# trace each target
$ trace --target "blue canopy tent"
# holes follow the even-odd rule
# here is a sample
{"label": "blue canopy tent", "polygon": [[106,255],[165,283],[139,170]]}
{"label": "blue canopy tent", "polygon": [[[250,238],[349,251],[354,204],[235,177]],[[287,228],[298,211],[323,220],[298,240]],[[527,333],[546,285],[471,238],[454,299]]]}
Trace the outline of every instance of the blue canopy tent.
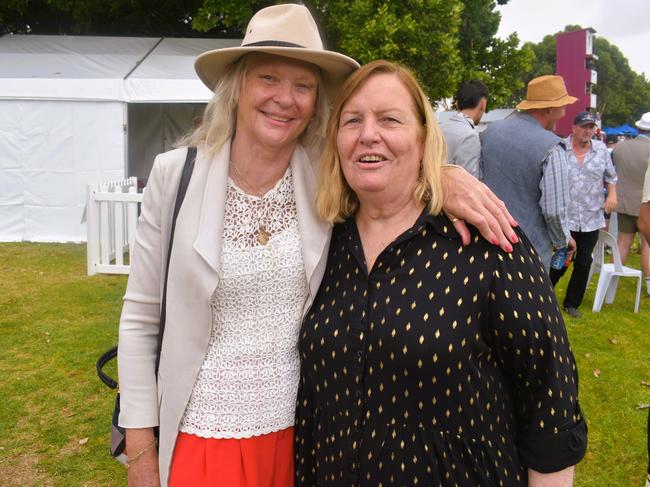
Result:
{"label": "blue canopy tent", "polygon": [[602,130],[609,136],[629,136],[636,137],[639,133],[637,129],[627,124],[624,124],[617,127],[603,127]]}

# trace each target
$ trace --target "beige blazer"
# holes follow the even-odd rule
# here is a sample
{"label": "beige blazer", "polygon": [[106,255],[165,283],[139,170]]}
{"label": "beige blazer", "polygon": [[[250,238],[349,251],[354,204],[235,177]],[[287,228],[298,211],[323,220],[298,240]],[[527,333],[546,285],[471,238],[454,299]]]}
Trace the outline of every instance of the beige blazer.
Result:
{"label": "beige blazer", "polygon": [[[154,162],[144,197],[120,323],[118,361],[121,396],[120,425],[126,428],[160,427],[159,459],[161,484],[167,486],[170,464],[179,426],[208,346],[212,324],[209,300],[220,279],[221,250],[230,149],[229,142],[211,159],[199,148],[193,174],[176,224],[175,237],[169,271],[165,330],[157,384],[154,373],[164,268],[175,198],[187,149],[178,149],[159,155]],[[304,149],[298,146],[290,162],[294,183],[294,189],[306,276],[310,293],[303,309],[304,314],[316,295],[325,267],[331,227],[318,218],[313,205],[316,181],[313,165]]]}

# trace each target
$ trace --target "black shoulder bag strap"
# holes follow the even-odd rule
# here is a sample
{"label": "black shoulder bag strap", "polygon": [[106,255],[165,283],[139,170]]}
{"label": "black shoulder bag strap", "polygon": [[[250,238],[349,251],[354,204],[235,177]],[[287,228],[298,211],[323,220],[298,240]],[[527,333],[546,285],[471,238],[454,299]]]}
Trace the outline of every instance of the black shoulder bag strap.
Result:
{"label": "black shoulder bag strap", "polygon": [[[167,280],[174,235],[176,220],[184,199],[193,170],[196,156],[197,149],[190,147],[188,149],[176,197],[169,240],[169,247],[167,256],[162,299],[156,361],[155,367],[156,375],[156,381],[159,365],[165,324]],[[120,410],[120,396],[119,391],[116,395],[112,421],[110,448],[111,454],[123,463],[127,460],[123,454],[126,445],[125,438],[125,429],[119,426],[118,421]],[[96,363],[97,372],[102,382],[112,389],[118,388],[117,382],[102,371],[105,364],[117,356],[117,345],[103,354]],[[157,426],[155,430],[156,438],[158,435]]]}
{"label": "black shoulder bag strap", "polygon": [[193,171],[197,151],[196,147],[188,147],[187,153],[179,185],[174,208],[167,255],[161,308],[156,360],[155,367],[156,378],[158,373],[164,332],[166,319],[166,296],[169,268],[173,244],[176,223],[177,217],[183,202]]}
{"label": "black shoulder bag strap", "polygon": [[[194,147],[189,147],[180,180],[173,214],[172,225],[170,233],[169,246],[166,264],[164,286],[162,300],[156,362],[155,366],[156,376],[158,371],[165,321],[167,277],[173,241],[176,219],[184,198],[193,170],[197,149]],[[103,354],[96,362],[97,373],[101,381],[107,386],[112,389],[116,389],[118,385],[117,381],[105,373],[103,369],[106,364],[117,357],[117,346],[114,346]]]}

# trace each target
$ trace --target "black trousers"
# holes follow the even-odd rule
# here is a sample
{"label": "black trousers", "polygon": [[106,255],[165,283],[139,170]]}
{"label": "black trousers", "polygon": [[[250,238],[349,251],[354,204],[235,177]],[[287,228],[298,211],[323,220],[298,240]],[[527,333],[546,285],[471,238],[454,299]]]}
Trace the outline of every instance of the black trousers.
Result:
{"label": "black trousers", "polygon": [[[571,231],[571,235],[575,241],[577,248],[573,262],[573,270],[567,288],[565,298],[563,304],[564,308],[578,308],[583,301],[590,269],[592,262],[592,252],[597,242],[599,230],[588,232],[577,232]],[[564,267],[559,270],[551,268],[549,272],[553,287],[564,274],[568,268]]]}

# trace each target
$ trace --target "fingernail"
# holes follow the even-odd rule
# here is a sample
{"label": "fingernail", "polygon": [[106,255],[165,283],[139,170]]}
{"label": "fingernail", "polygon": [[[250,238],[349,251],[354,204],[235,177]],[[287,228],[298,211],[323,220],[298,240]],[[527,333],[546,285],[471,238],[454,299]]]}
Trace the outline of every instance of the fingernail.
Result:
{"label": "fingernail", "polygon": [[513,243],[518,243],[519,241],[519,239],[517,235],[513,233],[510,238],[510,241]]}
{"label": "fingernail", "polygon": [[513,251],[513,247],[509,244],[506,244],[506,252],[511,253]]}

